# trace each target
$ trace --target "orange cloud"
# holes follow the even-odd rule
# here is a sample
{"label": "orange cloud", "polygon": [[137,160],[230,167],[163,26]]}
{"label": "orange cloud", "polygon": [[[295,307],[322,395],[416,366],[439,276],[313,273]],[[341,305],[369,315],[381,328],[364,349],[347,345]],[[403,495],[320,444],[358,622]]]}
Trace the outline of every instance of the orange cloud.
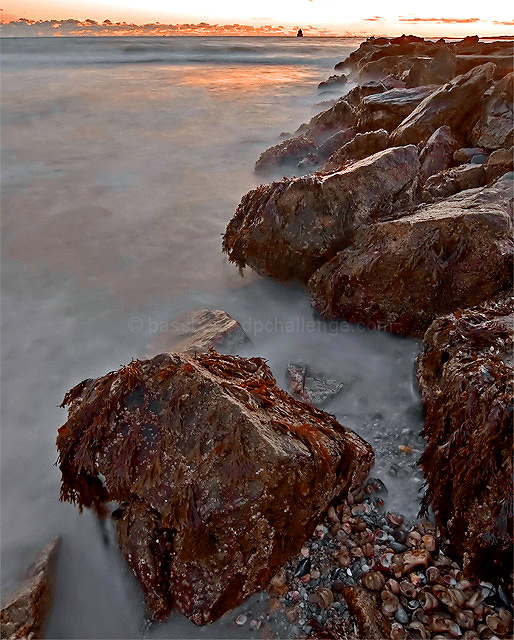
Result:
{"label": "orange cloud", "polygon": [[398,18],[398,22],[421,23],[419,22],[426,23],[453,24],[465,24],[481,22],[480,18],[425,18],[417,17],[411,18],[402,17]]}
{"label": "orange cloud", "polygon": [[367,21],[372,21],[370,22],[377,21],[382,21],[383,19],[382,17],[378,16],[373,16],[375,17],[365,18],[362,20]]}

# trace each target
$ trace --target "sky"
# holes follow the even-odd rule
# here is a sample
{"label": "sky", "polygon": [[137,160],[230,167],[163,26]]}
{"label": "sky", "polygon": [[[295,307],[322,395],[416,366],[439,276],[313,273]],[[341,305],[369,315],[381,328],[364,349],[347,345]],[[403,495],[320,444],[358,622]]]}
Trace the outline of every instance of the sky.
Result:
{"label": "sky", "polygon": [[364,2],[346,2],[342,0],[260,0],[253,2],[242,0],[189,0],[185,3],[173,0],[35,0],[3,0],[2,22],[8,22],[22,17],[35,20],[91,19],[100,22],[108,19],[114,22],[142,23],[188,24],[202,22],[218,25],[235,23],[257,27],[268,25],[287,27],[299,25],[305,28],[306,35],[320,31],[343,35],[364,34],[368,35],[412,33],[417,35],[458,37],[469,34],[488,35],[501,35],[514,33],[513,11],[510,3],[500,0],[486,3],[481,0],[431,0],[420,5],[409,0],[368,0]]}

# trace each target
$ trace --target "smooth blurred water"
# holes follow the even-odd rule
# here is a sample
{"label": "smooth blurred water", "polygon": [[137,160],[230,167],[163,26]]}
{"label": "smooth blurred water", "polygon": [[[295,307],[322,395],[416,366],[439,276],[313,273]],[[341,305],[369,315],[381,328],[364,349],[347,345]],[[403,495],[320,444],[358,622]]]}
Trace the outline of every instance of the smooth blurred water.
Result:
{"label": "smooth blurred water", "polygon": [[412,367],[418,343],[342,325],[332,332],[320,325],[308,330],[304,322],[313,318],[305,291],[263,280],[248,272],[244,278],[222,258],[220,238],[242,195],[259,182],[253,173],[254,160],[286,130],[291,131],[318,111],[316,86],[359,43],[346,40],[255,38],[38,38],[2,40],[2,347],[1,534],[3,595],[15,587],[25,567],[52,536],[64,535],[58,570],[57,598],[47,637],[66,638],[189,637],[242,637],[241,629],[233,630],[233,615],[201,631],[179,616],[173,616],[165,625],[144,631],[142,606],[137,588],[113,547],[106,547],[94,517],[58,502],[60,475],[56,466],[55,435],[67,415],[58,407],[65,392],[82,379],[100,375],[144,354],[152,343],[166,349],[167,325],[179,311],[201,307],[222,307],[248,327],[253,343],[245,352],[267,357],[280,384],[289,360],[306,360],[335,375],[350,375],[353,382],[328,409],[377,446],[379,472],[386,476],[391,465],[399,465],[405,475],[390,479],[391,505],[413,516],[419,479],[397,449],[398,444],[419,444],[416,434],[421,426],[420,403],[412,387]]}

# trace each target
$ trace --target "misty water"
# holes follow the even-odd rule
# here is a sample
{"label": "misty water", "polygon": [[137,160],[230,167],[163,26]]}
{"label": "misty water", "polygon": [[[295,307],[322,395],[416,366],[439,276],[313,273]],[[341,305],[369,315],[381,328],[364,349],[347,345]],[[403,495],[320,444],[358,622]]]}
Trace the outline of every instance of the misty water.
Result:
{"label": "misty water", "polygon": [[[221,254],[221,236],[242,195],[259,183],[252,166],[262,151],[320,110],[317,84],[332,73],[333,66],[358,45],[358,41],[341,39],[215,38],[82,38],[70,39],[3,39],[2,44],[2,330],[1,549],[3,598],[17,586],[25,568],[52,537],[62,535],[55,604],[47,632],[49,638],[242,637],[246,633],[233,625],[234,612],[202,630],[175,613],[165,624],[146,628],[139,590],[113,545],[107,545],[94,516],[58,502],[60,482],[55,445],[56,432],[67,416],[58,406],[67,390],[84,378],[99,376],[158,347],[165,351],[173,317],[191,308],[223,308],[243,324],[253,342],[240,353],[265,357],[282,386],[287,363],[300,360],[348,383],[343,391],[326,409],[373,444],[378,459],[373,474],[382,478],[389,489],[388,507],[414,518],[419,505],[420,473],[414,466],[421,450],[421,407],[413,379],[413,365],[420,343],[342,323],[320,323],[312,312],[305,290],[261,279],[248,271],[243,279]],[[413,448],[408,456],[397,448],[403,443]]]}

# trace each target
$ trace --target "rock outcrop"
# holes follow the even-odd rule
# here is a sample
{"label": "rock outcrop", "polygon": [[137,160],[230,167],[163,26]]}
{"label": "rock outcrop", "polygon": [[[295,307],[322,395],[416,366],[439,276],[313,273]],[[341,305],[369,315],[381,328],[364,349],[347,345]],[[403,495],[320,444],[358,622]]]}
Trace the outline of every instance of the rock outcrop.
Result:
{"label": "rock outcrop", "polygon": [[285,561],[299,550],[332,500],[365,480],[373,461],[372,449],[354,433],[341,427],[332,416],[295,400],[279,388],[264,360],[222,356],[213,351],[206,355],[162,354],[148,361],[136,361],[97,380],[85,380],[67,394],[62,405],[69,407],[68,421],[59,429],[57,442],[62,480],[61,499],[104,512],[104,505],[114,500],[119,506],[113,513],[119,546],[140,583],[150,617],[163,620],[174,606],[198,625],[212,622],[266,585]]}
{"label": "rock outcrop", "polygon": [[508,297],[472,309],[456,310],[453,314],[438,318],[425,333],[424,348],[417,361],[417,373],[426,413],[424,434],[428,444],[420,462],[428,484],[424,506],[431,504],[443,535],[449,538],[453,554],[463,559],[464,569],[468,574],[496,582],[500,579],[509,580],[512,569],[513,521],[513,436],[512,425],[513,403],[512,382],[514,375],[514,298]]}
{"label": "rock outcrop", "polygon": [[391,136],[393,145],[402,145],[423,142],[427,140],[438,127],[445,125],[449,126],[456,135],[462,134],[470,129],[479,117],[479,110],[484,92],[488,89],[492,82],[495,66],[491,62],[474,68],[466,74],[457,77],[434,91],[427,97],[400,123]]}
{"label": "rock outcrop", "polygon": [[490,97],[485,103],[482,115],[471,132],[471,143],[489,150],[495,150],[501,148],[510,148],[514,143],[514,116],[513,107],[514,85],[514,73],[510,73],[495,85]]}
{"label": "rock outcrop", "polygon": [[386,150],[355,163],[340,171],[324,175],[317,174],[275,182],[268,186],[261,186],[245,195],[227,228],[223,241],[223,250],[229,255],[229,260],[241,267],[249,266],[259,273],[283,280],[294,278],[305,282],[319,266],[352,241],[356,228],[371,221],[390,215],[398,205],[397,200],[412,183],[419,169],[418,153],[414,145]]}
{"label": "rock outcrop", "polygon": [[428,96],[432,94],[435,88],[433,85],[408,89],[393,89],[364,97],[356,111],[357,127],[361,132],[379,129],[393,130]]}
{"label": "rock outcrop", "polygon": [[486,173],[484,167],[478,164],[468,163],[456,167],[445,170],[430,177],[425,182],[421,195],[421,199],[425,202],[432,202],[438,199],[451,196],[465,190],[472,189],[484,186],[486,179]]}
{"label": "rock outcrop", "polygon": [[351,247],[339,253],[311,276],[309,286],[313,306],[325,317],[336,317],[401,334],[421,336],[436,316],[450,312],[459,307],[476,305],[512,284],[512,195],[511,180],[505,179],[488,188],[467,191],[437,203],[422,206],[412,214],[393,221],[381,222],[360,229]]}
{"label": "rock outcrop", "polygon": [[304,135],[288,139],[264,151],[260,156],[255,165],[255,171],[258,173],[270,173],[284,167],[292,168],[300,161],[309,154],[316,151],[316,144],[312,139]]}
{"label": "rock outcrop", "polygon": [[61,538],[57,538],[45,547],[32,567],[28,571],[26,579],[16,592],[2,607],[0,613],[1,637],[10,640],[24,640],[28,638],[43,638],[47,621],[50,613],[53,602],[55,579],[55,566]]}
{"label": "rock outcrop", "polygon": [[386,149],[389,144],[389,133],[384,129],[380,129],[364,133],[358,133],[352,139],[335,151],[332,154],[319,170],[322,172],[336,171],[347,163],[360,160]]}

